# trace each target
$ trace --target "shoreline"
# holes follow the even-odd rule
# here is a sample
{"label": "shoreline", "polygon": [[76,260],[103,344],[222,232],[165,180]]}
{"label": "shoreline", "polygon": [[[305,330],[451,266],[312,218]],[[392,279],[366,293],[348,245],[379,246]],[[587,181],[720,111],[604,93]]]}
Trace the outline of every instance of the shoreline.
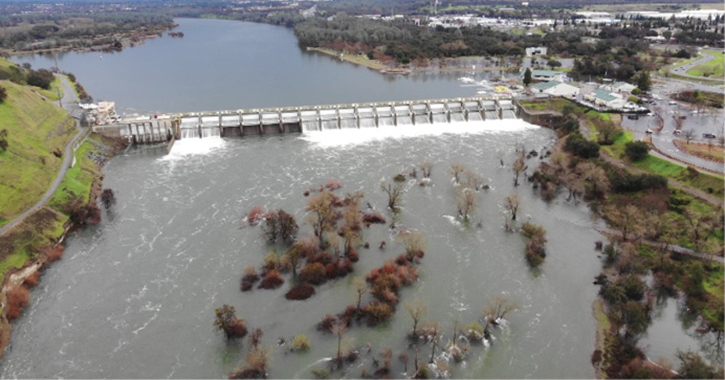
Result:
{"label": "shoreline", "polygon": [[[517,72],[517,67],[501,67],[497,66],[493,67],[432,67],[428,66],[424,67],[410,67],[410,65],[398,67],[387,65],[377,60],[373,60],[369,59],[363,55],[345,54],[330,49],[318,47],[308,47],[306,50],[310,52],[315,52],[340,59],[340,60],[370,69],[384,74],[405,75],[413,73],[440,72],[477,72],[496,71]],[[484,57],[471,56],[469,57],[464,57],[448,58],[453,60],[483,58]]]}
{"label": "shoreline", "polygon": [[[84,226],[73,222],[69,217],[63,224],[60,234],[53,234],[52,230],[35,231],[41,236],[35,239],[37,241],[33,247],[39,251],[34,257],[28,260],[20,268],[12,268],[5,273],[3,281],[0,287],[0,359],[11,342],[12,330],[15,318],[8,317],[8,294],[17,291],[28,291],[36,285],[44,270],[53,262],[61,259],[65,248],[64,243],[70,232],[84,228]],[[108,148],[107,152],[101,153],[106,159],[98,161],[86,156],[93,164],[98,171],[91,179],[89,198],[84,206],[95,205],[96,201],[102,190],[103,178],[101,171],[107,162],[121,150],[121,145],[115,144],[109,139],[97,136],[100,142]],[[62,214],[47,203],[17,227],[19,229],[26,223],[32,224],[34,217],[43,213]],[[27,303],[20,306],[17,318],[21,317],[23,312],[30,304],[30,298],[27,298]],[[44,237],[53,243],[49,245],[41,243]]]}

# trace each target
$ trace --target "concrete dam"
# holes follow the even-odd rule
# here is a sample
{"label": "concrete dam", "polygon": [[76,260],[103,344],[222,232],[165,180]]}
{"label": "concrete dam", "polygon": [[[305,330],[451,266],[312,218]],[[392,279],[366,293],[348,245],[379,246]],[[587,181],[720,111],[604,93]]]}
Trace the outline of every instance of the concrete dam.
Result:
{"label": "concrete dam", "polygon": [[476,98],[465,98],[350,104],[273,108],[227,111],[202,112],[178,114],[156,118],[145,117],[120,121],[114,124],[93,127],[94,131],[108,136],[125,138],[139,144],[168,141],[172,139],[202,138],[215,136],[228,137],[289,133],[302,133],[306,131],[321,131],[335,129],[362,128],[376,128],[394,126],[453,123],[457,122],[511,119],[516,118],[516,106],[511,99]]}

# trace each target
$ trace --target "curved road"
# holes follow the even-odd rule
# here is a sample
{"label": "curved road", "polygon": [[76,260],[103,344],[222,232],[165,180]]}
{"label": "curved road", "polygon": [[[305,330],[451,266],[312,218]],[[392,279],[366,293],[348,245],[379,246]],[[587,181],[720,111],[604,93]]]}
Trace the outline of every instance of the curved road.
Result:
{"label": "curved road", "polygon": [[6,233],[42,207],[53,195],[61,183],[73,158],[73,146],[85,130],[79,127],[79,123],[77,118],[80,114],[80,108],[78,105],[78,97],[73,87],[66,76],[62,75],[60,76],[63,89],[63,96],[61,100],[63,107],[72,117],[76,118],[75,126],[78,132],[69,142],[66,146],[64,151],[62,164],[58,173],[51,186],[37,203],[0,229],[0,236]]}
{"label": "curved road", "polygon": [[722,80],[722,78],[707,78],[700,76],[696,76],[688,74],[687,75],[687,71],[693,68],[707,63],[712,60],[716,58],[714,55],[709,54],[705,51],[701,52],[702,57],[696,60],[687,63],[679,67],[675,68],[670,71],[678,75],[684,76],[690,78],[698,80]]}

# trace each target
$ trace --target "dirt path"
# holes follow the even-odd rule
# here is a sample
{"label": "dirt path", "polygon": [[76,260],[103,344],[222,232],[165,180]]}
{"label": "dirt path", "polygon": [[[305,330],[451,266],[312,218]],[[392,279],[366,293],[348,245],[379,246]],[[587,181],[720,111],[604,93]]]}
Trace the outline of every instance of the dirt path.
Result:
{"label": "dirt path", "polygon": [[[43,207],[46,202],[51,198],[61,183],[66,173],[73,158],[73,146],[85,131],[80,126],[77,119],[75,123],[77,131],[76,135],[72,138],[66,146],[64,151],[62,164],[56,177],[51,185],[44,195],[37,203],[0,229],[0,237],[8,232],[28,217]],[[64,76],[60,76],[63,87],[64,94],[62,99],[63,107],[72,117],[74,112],[77,112],[78,106],[78,98],[75,91],[69,82],[68,77]]]}

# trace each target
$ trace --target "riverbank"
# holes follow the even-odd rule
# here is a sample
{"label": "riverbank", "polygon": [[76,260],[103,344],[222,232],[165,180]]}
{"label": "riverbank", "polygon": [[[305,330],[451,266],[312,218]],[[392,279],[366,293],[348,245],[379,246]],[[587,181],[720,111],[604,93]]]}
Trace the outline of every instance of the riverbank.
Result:
{"label": "riverbank", "polygon": [[[483,66],[478,66],[474,65],[468,66],[448,66],[415,66],[410,64],[401,66],[388,65],[376,59],[369,59],[365,54],[346,54],[331,49],[316,47],[308,47],[307,51],[316,52],[334,57],[343,61],[369,68],[384,74],[401,74],[403,75],[413,73],[436,72],[474,72],[497,71],[516,71],[519,69],[515,67]],[[445,60],[457,60],[483,58],[482,57],[470,57],[448,58]]]}
{"label": "riverbank", "polygon": [[[701,330],[722,332],[722,256],[722,229],[722,209],[716,201],[708,205],[679,190],[683,186],[693,192],[697,190],[671,180],[672,172],[650,170],[653,174],[643,173],[640,166],[613,151],[624,151],[623,140],[600,148],[596,136],[607,126],[592,119],[600,119],[599,114],[585,111],[561,101],[523,101],[522,117],[543,119],[538,124],[558,130],[559,140],[552,150],[552,159],[530,177],[543,196],[556,197],[558,190],[568,190],[570,199],[581,198],[614,229],[611,233],[604,233],[609,243],[597,243],[597,249],[602,252],[603,270],[594,282],[602,287],[592,306],[592,313],[597,322],[596,342],[592,360],[598,378],[621,377],[631,370],[654,371],[652,364],[641,364],[640,357],[647,353],[636,347],[636,340],[646,332],[651,321],[652,300],[651,292],[656,291],[670,294],[679,291],[685,294],[687,307],[701,317]],[[652,274],[656,280],[650,288],[641,278]],[[582,146],[595,146],[597,154],[587,153]],[[677,245],[698,249],[702,252],[685,250]],[[709,232],[702,230],[700,223],[706,225]],[[627,297],[619,297],[624,288]],[[626,132],[620,131],[621,136],[627,136]]]}
{"label": "riverbank", "polygon": [[0,238],[0,255],[4,258],[0,265],[0,279],[2,286],[0,293],[0,358],[9,343],[12,330],[12,321],[18,317],[30,302],[30,290],[38,281],[42,270],[54,261],[62,257],[65,239],[69,233],[88,224],[94,224],[100,221],[100,212],[95,201],[102,189],[102,167],[108,159],[125,146],[122,142],[95,135],[84,142],[75,153],[75,165],[67,173],[61,185],[47,204]]}

